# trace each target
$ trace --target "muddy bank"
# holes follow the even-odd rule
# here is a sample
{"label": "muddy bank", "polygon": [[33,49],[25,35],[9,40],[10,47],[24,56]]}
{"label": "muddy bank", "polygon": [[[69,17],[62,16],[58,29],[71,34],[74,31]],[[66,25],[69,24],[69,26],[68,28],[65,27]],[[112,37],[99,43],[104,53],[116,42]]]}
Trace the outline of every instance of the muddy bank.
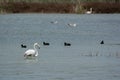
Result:
{"label": "muddy bank", "polygon": [[10,2],[8,3],[2,3],[0,4],[0,8],[1,12],[12,13],[84,13],[90,9],[91,8],[93,8],[93,13],[120,13],[120,3],[106,3],[94,2],[90,3],[92,2],[87,3],[89,2],[79,4],[77,3],[34,3],[18,2],[14,2],[10,3]]}

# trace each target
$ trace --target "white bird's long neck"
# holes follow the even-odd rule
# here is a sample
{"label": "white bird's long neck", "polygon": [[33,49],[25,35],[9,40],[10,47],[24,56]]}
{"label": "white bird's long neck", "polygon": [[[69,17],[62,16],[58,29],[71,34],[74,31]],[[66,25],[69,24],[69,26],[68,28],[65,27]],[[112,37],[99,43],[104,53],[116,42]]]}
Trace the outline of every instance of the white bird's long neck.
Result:
{"label": "white bird's long neck", "polygon": [[92,12],[92,8],[90,8],[90,12]]}
{"label": "white bird's long neck", "polygon": [[36,45],[34,45],[34,49],[36,53],[35,56],[39,55],[38,54],[38,50],[36,49]]}

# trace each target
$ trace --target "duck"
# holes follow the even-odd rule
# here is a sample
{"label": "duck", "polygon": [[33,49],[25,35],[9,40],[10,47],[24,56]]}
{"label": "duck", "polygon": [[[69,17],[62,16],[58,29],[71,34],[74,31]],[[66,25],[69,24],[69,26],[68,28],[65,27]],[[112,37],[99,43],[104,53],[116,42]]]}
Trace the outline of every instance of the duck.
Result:
{"label": "duck", "polygon": [[76,27],[78,25],[75,23],[68,23],[68,26],[72,27]]}
{"label": "duck", "polygon": [[52,24],[57,24],[59,22],[57,21],[51,21]]}
{"label": "duck", "polygon": [[100,43],[100,44],[104,44],[104,43],[103,39]]}
{"label": "duck", "polygon": [[51,44],[47,42],[43,42],[43,45],[47,46]]}
{"label": "duck", "polygon": [[71,44],[66,42],[64,42],[64,46],[71,46]]}
{"label": "duck", "polygon": [[27,48],[27,46],[23,44],[21,44],[21,48]]}

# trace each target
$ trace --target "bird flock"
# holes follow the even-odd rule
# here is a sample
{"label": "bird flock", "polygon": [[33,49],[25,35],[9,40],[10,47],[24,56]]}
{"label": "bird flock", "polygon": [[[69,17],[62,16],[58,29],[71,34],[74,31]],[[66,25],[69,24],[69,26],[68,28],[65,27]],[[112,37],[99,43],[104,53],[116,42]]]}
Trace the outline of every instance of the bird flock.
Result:
{"label": "bird flock", "polygon": [[[43,44],[42,42],[43,46],[49,46],[51,44],[48,42],[43,42]],[[71,43],[67,42],[64,42],[64,46],[71,46]],[[21,48],[27,48],[27,45],[23,44],[21,44]],[[103,39],[100,43],[100,44],[104,44],[104,43]]]}
{"label": "bird flock", "polygon": [[[50,43],[48,42],[43,42],[42,45],[45,46],[50,46]],[[71,46],[71,43],[67,42],[63,42],[65,43],[62,45],[67,46]],[[27,48],[27,45],[25,44],[21,44],[21,48]]]}
{"label": "bird flock", "polygon": [[[38,56],[38,50],[36,49],[40,48],[40,45],[38,43],[34,43],[33,48],[34,49],[27,49],[29,50],[25,51],[24,56],[26,58],[32,58]],[[69,23],[68,26],[72,27],[76,27],[78,25],[75,23]],[[42,44],[45,46],[49,46],[51,44],[48,42],[43,42]],[[67,42],[64,42],[64,46],[71,46],[71,43]],[[58,21],[54,20],[56,21],[52,21],[49,23],[54,24],[58,24]],[[21,48],[27,48],[27,45],[23,44],[21,44]]]}
{"label": "bird flock", "polygon": [[[40,45],[38,43],[34,43],[33,48],[34,49],[29,49],[25,51],[24,56],[25,59],[33,59],[38,56],[39,52],[38,53],[38,49],[40,49]],[[120,57],[119,53],[112,54],[110,53],[105,55],[103,54],[99,54],[99,52],[93,53],[91,52],[87,54],[81,54],[81,56],[86,56],[90,57],[91,55],[91,57],[96,56],[103,56],[101,55],[106,56],[110,57],[111,56]],[[50,46],[50,43],[48,42],[43,42],[42,45],[45,46]],[[63,46],[71,46],[71,43],[65,42],[64,41]],[[23,44],[21,44],[21,48],[27,48],[27,45]],[[104,43],[103,39],[99,44],[103,45]]]}
{"label": "bird flock", "polygon": [[[38,50],[36,49],[40,49],[40,45],[38,43],[34,43],[33,48],[34,49],[29,49],[25,51],[24,55],[25,59],[30,59],[34,58],[38,56]],[[49,46],[51,44],[47,42],[43,42],[43,44],[42,42],[43,46]],[[64,41],[64,46],[71,46],[71,43],[65,42]],[[21,44],[21,48],[27,48],[27,45],[23,44]]]}
{"label": "bird flock", "polygon": [[[27,49],[29,50],[25,51],[24,56],[26,58],[32,58],[38,56],[38,50],[36,49],[40,49],[40,45],[38,43],[34,43],[33,48],[34,49]],[[75,23],[68,23],[68,26],[72,27],[76,27],[78,25]],[[65,42],[64,41],[63,46],[70,46],[73,45],[69,42]],[[48,42],[43,41],[42,44],[44,46],[50,46],[50,43]],[[21,48],[27,48],[27,45],[25,44],[21,44]],[[58,24],[58,21],[51,21],[50,23],[54,24]],[[103,45],[104,44],[104,40],[102,40],[99,44]],[[92,8],[89,10],[92,11]],[[98,55],[97,53],[96,56]],[[89,56],[90,56],[90,55],[89,54]]]}
{"label": "bird flock", "polygon": [[[40,45],[38,43],[34,43],[33,48],[34,49],[27,49],[29,50],[25,51],[24,56],[26,58],[33,58],[37,56],[38,56],[38,50],[36,49],[40,49]],[[45,41],[41,44],[44,46],[49,46],[51,44],[49,42],[45,42]],[[67,46],[71,46],[71,43],[67,42],[63,42],[65,43],[62,45]],[[27,45],[23,44],[21,44],[21,48],[27,48]],[[100,43],[100,44],[104,44],[104,43],[103,39]]]}

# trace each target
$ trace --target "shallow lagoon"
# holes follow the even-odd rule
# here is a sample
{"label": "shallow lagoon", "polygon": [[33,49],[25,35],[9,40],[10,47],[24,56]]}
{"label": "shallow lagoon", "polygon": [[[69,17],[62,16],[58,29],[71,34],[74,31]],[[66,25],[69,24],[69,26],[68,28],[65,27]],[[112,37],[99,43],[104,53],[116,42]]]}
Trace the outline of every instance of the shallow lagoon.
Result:
{"label": "shallow lagoon", "polygon": [[[6,14],[4,15],[0,15],[0,80],[22,80],[57,80],[111,80],[119,80],[120,78],[120,34],[120,17],[119,19],[120,14],[94,14],[90,15],[82,14],[84,15],[72,14]],[[32,46],[34,42],[36,42],[40,43],[41,47],[39,51],[39,55],[36,59],[28,60],[24,59],[23,55],[26,50],[33,47],[34,46]],[[66,47],[62,44],[65,42],[69,42],[73,45]],[[76,27],[72,27],[68,26],[68,23],[76,23],[77,25]],[[43,41],[51,43],[50,44],[50,46],[43,46],[42,43]],[[20,46],[22,43],[27,45],[27,48],[25,49]],[[104,40],[105,44],[101,46],[100,41]],[[56,24],[52,24],[51,21],[58,21],[58,23]]]}

